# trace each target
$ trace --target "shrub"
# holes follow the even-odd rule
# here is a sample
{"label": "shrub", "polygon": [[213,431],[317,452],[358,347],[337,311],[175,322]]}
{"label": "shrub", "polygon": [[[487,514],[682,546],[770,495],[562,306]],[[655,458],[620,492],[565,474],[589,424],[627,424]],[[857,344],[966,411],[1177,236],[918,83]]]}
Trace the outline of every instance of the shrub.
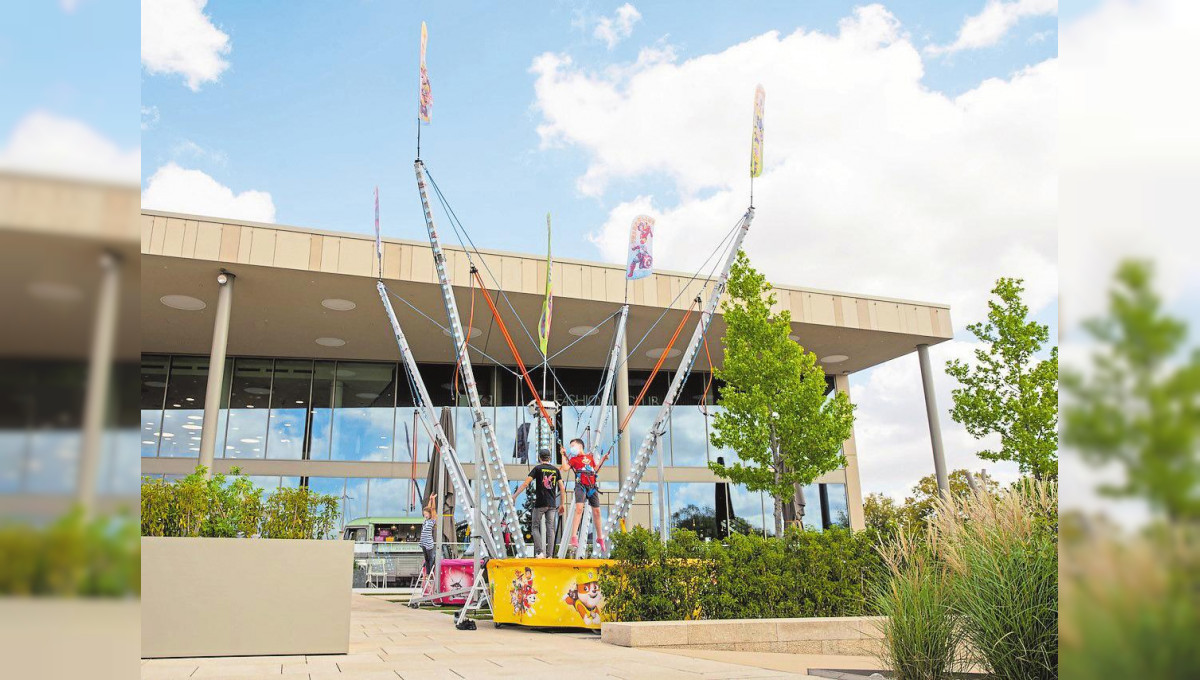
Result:
{"label": "shrub", "polygon": [[330,533],[339,514],[339,500],[333,496],[314,493],[309,488],[279,488],[264,501],[261,489],[257,487],[235,467],[228,476],[215,474],[209,479],[205,478],[205,468],[201,466],[188,476],[172,482],[145,478],[141,488],[141,532],[143,536],[190,537],[251,537],[303,539],[325,537]]}
{"label": "shrub", "polygon": [[837,616],[858,615],[867,612],[868,596],[881,572],[881,561],[873,546],[873,534],[834,528],[824,532],[790,529],[783,539],[734,534],[724,542],[703,542],[691,531],[677,530],[666,544],[645,528],[635,527],[631,532],[614,534],[612,556],[616,563],[603,569],[600,582],[608,620],[629,621]]}
{"label": "shrub", "polygon": [[878,612],[885,617],[880,627],[884,637],[883,660],[894,669],[896,676],[902,680],[939,680],[952,677],[963,666],[960,655],[961,629],[956,620],[951,599],[950,575],[946,566],[937,560],[924,536],[914,539],[901,529],[891,542],[880,548],[892,577],[879,584],[875,599]]}
{"label": "shrub", "polygon": [[0,595],[30,595],[112,597],[135,595],[140,591],[140,548],[136,524],[132,518],[120,515],[99,517],[88,522],[81,511],[73,510],[48,527],[38,527],[15,523],[0,526],[0,584]]}
{"label": "shrub", "polygon": [[955,612],[960,618],[965,638],[996,679],[1003,680],[1057,679],[1058,675],[1058,592],[1057,485],[1031,480],[997,494],[984,493],[961,500],[942,501],[930,529],[940,555],[954,575],[950,581]]}

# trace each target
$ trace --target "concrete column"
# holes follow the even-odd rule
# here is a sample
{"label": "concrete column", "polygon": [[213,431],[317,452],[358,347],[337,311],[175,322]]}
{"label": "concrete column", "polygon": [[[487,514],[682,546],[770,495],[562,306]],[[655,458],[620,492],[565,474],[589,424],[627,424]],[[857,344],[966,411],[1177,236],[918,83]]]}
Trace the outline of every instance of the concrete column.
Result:
{"label": "concrete column", "polygon": [[77,478],[77,501],[86,516],[91,516],[95,508],[97,477],[103,448],[104,428],[108,413],[112,369],[116,336],[121,264],[119,259],[114,253],[104,252],[100,259],[102,274],[97,301],[83,415],[82,445]]}
{"label": "concrete column", "polygon": [[217,277],[218,293],[211,350],[201,435],[199,465],[206,467],[206,476],[211,477],[214,465],[217,430],[225,366],[234,282],[235,278],[233,274],[223,271]]}
{"label": "concrete column", "polygon": [[926,406],[928,424],[930,432],[935,471],[938,487],[944,497],[949,497],[950,492],[937,406],[931,365],[928,352],[928,344],[919,344],[917,349],[922,377]]}
{"label": "concrete column", "polygon": [[[622,336],[616,373],[616,393],[615,397],[616,411],[616,426],[619,427],[628,414],[630,407],[628,366],[627,355],[627,340]],[[626,485],[625,480],[630,473],[631,463],[631,450],[629,438],[621,434],[618,444],[618,463],[619,487],[622,491]]]}
{"label": "concrete column", "polygon": [[[851,529],[860,530],[865,528],[864,503],[861,484],[855,434],[852,428],[850,436],[843,444],[843,451],[846,462],[845,472],[846,482],[847,504]],[[836,390],[850,397],[848,375],[840,374],[834,376]]]}

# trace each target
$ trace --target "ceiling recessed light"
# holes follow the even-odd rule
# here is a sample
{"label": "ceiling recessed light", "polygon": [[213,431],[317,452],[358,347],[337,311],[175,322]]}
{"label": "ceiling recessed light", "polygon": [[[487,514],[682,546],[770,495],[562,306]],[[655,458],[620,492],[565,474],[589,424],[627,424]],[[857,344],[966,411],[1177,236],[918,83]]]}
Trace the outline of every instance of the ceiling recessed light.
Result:
{"label": "ceiling recessed light", "polygon": [[201,425],[190,423],[188,423],[181,426],[182,429],[192,430],[196,430],[203,429]]}
{"label": "ceiling recessed light", "polygon": [[359,392],[361,393],[356,393],[356,397],[363,399],[372,399],[370,400],[376,399],[379,395],[375,393],[365,392]]}
{"label": "ceiling recessed light", "polygon": [[[470,329],[469,338],[476,338],[482,335],[482,331],[479,327],[474,327]],[[443,329],[442,334],[448,337],[451,337],[451,332],[447,329]]]}
{"label": "ceiling recessed light", "polygon": [[155,381],[146,381],[145,385],[150,387],[161,388],[166,387],[166,381]]}
{"label": "ceiling recessed light", "polygon": [[355,309],[357,305],[355,302],[348,300],[336,298],[328,298],[330,299],[325,299],[321,302],[322,306],[328,309],[336,311],[349,311]]}
{"label": "ceiling recessed light", "polygon": [[239,440],[242,443],[250,443],[248,444],[258,443],[259,439],[257,438],[243,438]]}
{"label": "ceiling recessed light", "polygon": [[244,392],[254,395],[270,395],[270,388],[256,387],[253,386],[244,388]]}
{"label": "ceiling recessed light", "polygon": [[821,358],[820,362],[824,364],[833,364],[845,362],[849,358],[847,355],[839,354],[833,354]]}
{"label": "ceiling recessed light", "polygon": [[187,419],[192,420],[202,420],[204,416],[196,414],[192,414],[187,416]]}
{"label": "ceiling recessed light", "polygon": [[646,354],[649,358],[657,359],[665,354],[667,359],[678,357],[681,353],[679,349],[671,348],[668,352],[667,348],[655,348],[647,351]]}
{"label": "ceiling recessed light", "polygon": [[156,443],[155,441],[151,440],[142,440],[142,444],[152,445]]}
{"label": "ceiling recessed light", "polygon": [[164,305],[175,309],[187,311],[196,311],[205,309],[207,305],[204,301],[194,297],[183,295],[165,295],[160,298],[160,302]]}
{"label": "ceiling recessed light", "polygon": [[598,334],[599,332],[598,328],[591,326],[576,326],[567,330],[572,335],[580,337],[584,337]]}
{"label": "ceiling recessed light", "polygon": [[76,286],[64,283],[54,282],[33,282],[27,285],[27,292],[33,297],[43,300],[55,302],[78,302],[82,297],[82,291]]}
{"label": "ceiling recessed light", "polygon": [[342,339],[333,337],[320,337],[315,340],[316,344],[328,347],[340,347],[345,345],[346,341]]}

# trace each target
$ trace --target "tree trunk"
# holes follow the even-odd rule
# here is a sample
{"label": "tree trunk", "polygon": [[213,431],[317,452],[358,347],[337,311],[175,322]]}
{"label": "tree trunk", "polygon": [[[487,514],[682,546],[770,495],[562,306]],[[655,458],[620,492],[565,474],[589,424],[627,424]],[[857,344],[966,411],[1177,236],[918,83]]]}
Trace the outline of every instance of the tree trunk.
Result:
{"label": "tree trunk", "polygon": [[774,501],[774,511],[775,533],[777,538],[783,538],[783,503],[777,492],[781,482],[781,475],[782,463],[778,448],[773,425],[771,431],[771,443],[773,458],[774,478],[776,489],[776,493],[772,494]]}

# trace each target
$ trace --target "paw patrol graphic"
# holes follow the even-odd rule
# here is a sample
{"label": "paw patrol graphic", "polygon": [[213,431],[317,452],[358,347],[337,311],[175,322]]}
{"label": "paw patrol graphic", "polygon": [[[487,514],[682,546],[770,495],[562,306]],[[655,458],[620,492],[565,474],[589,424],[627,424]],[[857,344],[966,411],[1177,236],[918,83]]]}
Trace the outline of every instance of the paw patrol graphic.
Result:
{"label": "paw patrol graphic", "polygon": [[589,569],[577,577],[576,582],[571,586],[566,595],[565,602],[574,607],[585,625],[599,625],[601,621],[601,612],[603,605],[603,598],[598,581],[598,576],[595,569]]}
{"label": "paw patrol graphic", "polygon": [[537,602],[537,591],[533,585],[534,574],[532,568],[526,566],[523,571],[515,571],[515,577],[512,582],[510,593],[510,598],[514,613],[521,618],[528,616],[532,617],[536,615],[533,605]]}

